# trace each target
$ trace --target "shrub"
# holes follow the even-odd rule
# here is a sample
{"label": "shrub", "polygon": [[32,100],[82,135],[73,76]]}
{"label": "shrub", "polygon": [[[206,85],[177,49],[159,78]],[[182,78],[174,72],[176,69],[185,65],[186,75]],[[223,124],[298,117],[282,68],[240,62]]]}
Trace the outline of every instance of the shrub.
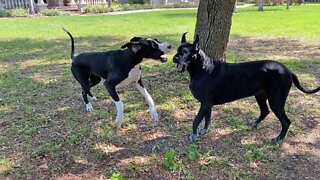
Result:
{"label": "shrub", "polygon": [[129,4],[147,4],[149,1],[150,0],[129,0]]}
{"label": "shrub", "polygon": [[119,5],[117,4],[110,7],[109,7],[106,5],[90,5],[85,7],[84,10],[85,13],[102,13],[119,11],[123,11],[136,10],[144,9],[163,8],[180,8],[193,7],[197,7],[197,5],[195,4],[180,4],[176,3],[178,4],[163,5],[165,4],[159,4],[155,6],[153,6],[149,4],[127,4]]}
{"label": "shrub", "polygon": [[87,13],[104,13],[109,12],[111,11],[111,7],[110,9],[107,5],[88,5],[90,6],[86,6],[84,9],[84,12]]}
{"label": "shrub", "polygon": [[299,4],[300,5],[304,3],[304,0],[294,0],[295,4]]}
{"label": "shrub", "polygon": [[[272,5],[276,6],[274,5],[282,5],[284,1],[285,0],[264,0],[264,3],[263,4],[268,6]],[[255,0],[255,3],[258,4],[260,0]]]}
{"label": "shrub", "polygon": [[11,15],[14,17],[24,17],[29,15],[29,9],[21,8],[17,9],[12,9],[11,11]]}
{"label": "shrub", "polygon": [[122,4],[122,9],[125,11],[134,10],[134,6],[133,8],[132,6],[128,4],[124,4],[123,6]]}
{"label": "shrub", "polygon": [[11,15],[11,10],[0,10],[0,17],[10,17]]}
{"label": "shrub", "polygon": [[175,8],[185,8],[198,7],[198,5],[196,4],[187,4],[183,3],[185,4],[179,3],[176,3],[172,4],[172,7]]}
{"label": "shrub", "polygon": [[143,7],[145,9],[153,9],[154,7],[152,5],[148,4],[144,4]]}
{"label": "shrub", "polygon": [[111,6],[110,9],[111,12],[119,11],[123,11],[123,7],[120,5],[113,5],[115,6]]}
{"label": "shrub", "polygon": [[47,9],[43,11],[42,14],[46,16],[58,16],[67,15],[69,14],[56,9]]}
{"label": "shrub", "polygon": [[138,10],[143,9],[143,5],[141,4],[132,4],[131,6],[136,10]]}

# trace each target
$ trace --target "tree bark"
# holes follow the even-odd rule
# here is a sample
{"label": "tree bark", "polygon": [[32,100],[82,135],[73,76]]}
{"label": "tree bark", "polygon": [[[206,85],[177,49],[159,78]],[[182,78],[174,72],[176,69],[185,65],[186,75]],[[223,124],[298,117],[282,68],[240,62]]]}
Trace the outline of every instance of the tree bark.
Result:
{"label": "tree bark", "polygon": [[197,15],[197,20],[196,24],[195,35],[198,34],[200,39],[200,48],[211,58],[219,60],[225,60],[225,51],[229,40],[230,28],[231,28],[232,16],[235,4],[235,0],[200,0]]}
{"label": "tree bark", "polygon": [[287,5],[286,9],[289,10],[290,0],[287,1]]}
{"label": "tree bark", "polygon": [[258,6],[258,11],[263,11],[263,0],[259,0],[259,5],[258,3],[259,8]]}

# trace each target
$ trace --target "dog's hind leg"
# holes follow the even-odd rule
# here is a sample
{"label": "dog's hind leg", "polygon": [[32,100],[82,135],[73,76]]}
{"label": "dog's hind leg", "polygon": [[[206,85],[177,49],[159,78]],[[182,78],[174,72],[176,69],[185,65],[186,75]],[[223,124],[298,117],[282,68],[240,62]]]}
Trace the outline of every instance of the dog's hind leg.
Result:
{"label": "dog's hind leg", "polygon": [[282,128],[280,134],[276,137],[272,139],[272,142],[275,143],[282,143],[288,130],[291,123],[287,116],[286,116],[285,112],[284,107],[273,107],[270,103],[272,110],[280,121],[282,126]]}
{"label": "dog's hind leg", "polygon": [[155,121],[158,121],[158,117],[157,110],[156,110],[154,102],[152,98],[145,88],[144,87],[141,81],[141,80],[140,78],[136,84],[136,86],[140,93],[145,97],[147,101],[149,106],[149,110],[151,115],[151,119]]}
{"label": "dog's hind leg", "polygon": [[251,126],[253,127],[257,127],[260,122],[268,115],[270,111],[269,110],[266,102],[267,100],[267,96],[255,96],[255,97],[260,108],[260,114],[259,118],[255,121],[252,121],[247,124]]}
{"label": "dog's hind leg", "polygon": [[71,69],[72,73],[77,81],[79,82],[82,88],[82,95],[86,105],[86,111],[91,112],[93,111],[93,108],[91,104],[88,100],[88,99],[87,95],[90,94],[89,77],[91,75],[83,71],[79,68],[72,66]]}
{"label": "dog's hind leg", "polygon": [[118,127],[120,127],[124,117],[124,112],[123,114],[124,108],[124,106],[117,93],[115,87],[117,86],[115,85],[111,81],[107,81],[107,79],[104,83],[105,86],[110,95],[114,101],[117,109],[117,115],[116,120],[115,122]]}
{"label": "dog's hind leg", "polygon": [[[202,120],[208,113],[210,111],[211,113],[211,106],[207,105],[205,105],[202,103],[201,102],[201,106],[199,111],[193,122],[193,133],[189,138],[190,141],[196,141],[198,138],[198,127]],[[208,123],[207,125],[209,125]]]}
{"label": "dog's hind leg", "polygon": [[[100,83],[101,82],[101,78],[92,74],[90,76],[89,86],[90,88]],[[91,99],[96,100],[98,99],[92,95],[90,89],[88,93],[88,94]]]}
{"label": "dog's hind leg", "polygon": [[282,127],[280,134],[276,137],[272,139],[272,142],[277,143],[282,143],[285,137],[291,123],[291,122],[285,113],[285,107],[284,109],[286,99],[289,93],[290,87],[289,85],[289,88],[283,87],[282,88],[278,87],[277,88],[282,90],[268,93],[270,96],[268,97],[269,103],[271,109],[279,120],[280,120]]}

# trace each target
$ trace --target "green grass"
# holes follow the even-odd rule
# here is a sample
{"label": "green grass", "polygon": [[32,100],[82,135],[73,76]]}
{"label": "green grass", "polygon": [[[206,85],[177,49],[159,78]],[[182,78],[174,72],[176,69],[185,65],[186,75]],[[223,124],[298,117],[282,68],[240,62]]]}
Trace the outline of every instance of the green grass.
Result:
{"label": "green grass", "polygon": [[[180,42],[181,34],[188,31],[188,40],[192,39],[196,21],[196,10],[172,10],[121,15],[66,16],[27,18],[0,18],[0,179],[47,179],[51,178],[70,179],[75,178],[152,179],[179,179],[206,179],[210,177],[224,179],[282,179],[294,173],[312,179],[318,176],[313,170],[320,163],[318,137],[320,118],[320,97],[316,95],[305,95],[293,88],[287,101],[286,110],[292,124],[283,146],[270,144],[270,139],[280,132],[280,123],[272,113],[255,130],[245,125],[259,116],[259,109],[253,97],[213,107],[212,123],[207,134],[201,137],[197,143],[190,144],[187,138],[191,134],[192,122],[199,108],[199,104],[193,97],[188,88],[189,77],[187,73],[178,74],[171,60],[165,65],[151,60],[143,61],[143,82],[156,104],[160,119],[158,123],[152,122],[145,99],[132,85],[118,90],[125,107],[125,116],[122,128],[118,130],[114,124],[116,109],[113,102],[103,86],[98,84],[91,92],[98,97],[98,101],[92,102],[94,113],[86,113],[79,84],[75,81],[70,72],[70,39],[61,27],[68,29],[75,38],[76,53],[87,51],[101,51],[118,49],[134,36],[156,37],[161,41],[170,41],[175,49],[167,55],[170,60]],[[265,7],[265,12],[258,12],[257,7],[239,8],[238,13],[234,14],[231,35],[227,52],[227,62],[250,61],[256,59],[272,59],[281,62],[298,75],[301,82],[305,87],[314,88],[319,86],[320,68],[319,58],[320,16],[320,4],[309,4],[300,6],[291,6],[288,12],[284,6],[274,7]]]}
{"label": "green grass", "polygon": [[232,28],[231,35],[247,36],[281,36],[283,37],[299,39],[303,37],[309,40],[313,40],[318,41],[320,34],[320,21],[317,20],[320,18],[320,13],[319,9],[320,4],[308,4],[306,5],[294,6],[290,6],[290,10],[286,11],[286,6],[266,6],[262,12],[257,12],[257,8],[256,6],[245,8],[239,8],[237,13],[233,15]]}

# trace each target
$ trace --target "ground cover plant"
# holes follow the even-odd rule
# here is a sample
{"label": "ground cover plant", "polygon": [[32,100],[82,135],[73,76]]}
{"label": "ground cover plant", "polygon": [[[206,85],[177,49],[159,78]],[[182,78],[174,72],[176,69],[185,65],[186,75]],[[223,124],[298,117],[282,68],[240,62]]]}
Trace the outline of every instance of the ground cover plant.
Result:
{"label": "ground cover plant", "polygon": [[[260,115],[258,106],[253,97],[214,107],[212,114],[212,124],[208,133],[195,143],[189,143],[188,138],[191,132],[192,121],[200,106],[188,90],[188,74],[178,74],[171,60],[166,65],[150,60],[143,62],[143,82],[156,103],[160,119],[158,123],[152,122],[149,116],[148,106],[143,96],[132,86],[118,90],[125,107],[125,118],[120,130],[114,126],[116,111],[114,104],[103,85],[93,87],[92,92],[98,97],[98,101],[92,102],[94,113],[86,113],[81,94],[81,89],[70,73],[70,39],[61,27],[68,29],[75,37],[76,53],[87,51],[101,51],[119,48],[134,36],[148,36],[171,42],[175,48],[168,56],[170,60],[180,42],[181,34],[189,30],[189,37],[193,36],[197,10],[173,10],[122,15],[67,16],[28,18],[0,18],[0,179],[8,177],[12,179],[46,179],[50,178],[73,179],[179,179],[288,179],[303,178],[320,179],[320,94],[306,95],[293,87],[289,96],[286,107],[287,114],[293,122],[285,141],[281,146],[270,143],[270,139],[279,133],[280,123],[272,113],[254,130],[245,124]],[[288,12],[283,6],[275,7],[266,7],[264,12],[258,12],[256,7],[238,9],[238,13],[233,16],[233,22],[227,56],[227,62],[239,62],[260,59],[272,59],[283,63],[296,73],[304,86],[314,88],[320,84],[320,21],[320,4],[299,6],[291,6]]]}

